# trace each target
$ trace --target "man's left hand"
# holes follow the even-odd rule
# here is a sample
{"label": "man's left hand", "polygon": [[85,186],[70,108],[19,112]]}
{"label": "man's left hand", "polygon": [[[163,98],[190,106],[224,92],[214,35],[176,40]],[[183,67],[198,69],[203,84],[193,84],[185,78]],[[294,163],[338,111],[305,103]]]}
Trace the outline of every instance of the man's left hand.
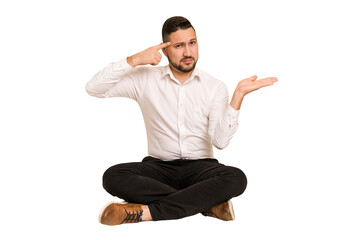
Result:
{"label": "man's left hand", "polygon": [[270,77],[256,80],[257,76],[255,75],[248,78],[241,80],[238,84],[235,90],[230,104],[235,110],[239,110],[243,99],[245,95],[256,90],[260,89],[260,88],[272,85],[276,82],[278,81],[276,77]]}

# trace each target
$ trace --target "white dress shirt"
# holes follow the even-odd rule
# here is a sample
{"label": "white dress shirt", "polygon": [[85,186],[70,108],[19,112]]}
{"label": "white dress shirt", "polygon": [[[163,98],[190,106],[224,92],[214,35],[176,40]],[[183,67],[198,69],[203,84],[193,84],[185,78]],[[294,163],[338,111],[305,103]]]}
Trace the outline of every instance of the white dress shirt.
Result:
{"label": "white dress shirt", "polygon": [[177,159],[191,159],[214,158],[212,144],[219,149],[226,147],[229,143],[238,126],[239,111],[233,109],[228,102],[228,93],[225,84],[197,68],[195,68],[190,78],[181,84],[175,78],[169,66],[152,67],[148,66],[131,67],[124,58],[123,60],[109,64],[101,71],[96,74],[86,85],[86,89],[89,94],[96,97],[126,97],[137,101],[141,109],[146,127],[149,156],[155,157],[165,161]]}

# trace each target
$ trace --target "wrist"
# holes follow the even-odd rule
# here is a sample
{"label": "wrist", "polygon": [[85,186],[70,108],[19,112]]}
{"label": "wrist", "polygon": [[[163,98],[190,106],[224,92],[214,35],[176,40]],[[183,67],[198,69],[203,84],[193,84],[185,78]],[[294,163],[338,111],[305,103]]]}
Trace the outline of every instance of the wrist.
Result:
{"label": "wrist", "polygon": [[231,100],[230,104],[233,109],[238,110],[240,109],[241,105],[242,102],[244,97],[245,97],[245,94],[241,92],[237,91],[235,91]]}
{"label": "wrist", "polygon": [[138,65],[136,61],[136,59],[135,55],[134,55],[127,57],[127,63],[134,68]]}

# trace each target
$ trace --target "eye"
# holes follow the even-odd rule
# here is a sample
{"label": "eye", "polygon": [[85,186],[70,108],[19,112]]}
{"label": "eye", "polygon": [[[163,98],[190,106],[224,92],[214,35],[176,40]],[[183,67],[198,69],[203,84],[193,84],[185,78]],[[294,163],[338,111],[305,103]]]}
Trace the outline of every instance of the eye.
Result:
{"label": "eye", "polygon": [[181,46],[181,44],[177,44],[176,43],[175,48],[180,48]]}
{"label": "eye", "polygon": [[196,43],[196,41],[192,41],[188,43],[191,45],[195,45]]}

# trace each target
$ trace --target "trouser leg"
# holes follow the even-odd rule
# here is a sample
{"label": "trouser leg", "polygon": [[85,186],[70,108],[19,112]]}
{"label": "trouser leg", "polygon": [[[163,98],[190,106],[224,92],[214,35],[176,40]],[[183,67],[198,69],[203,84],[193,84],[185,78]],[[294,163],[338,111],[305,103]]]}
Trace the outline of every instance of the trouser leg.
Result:
{"label": "trouser leg", "polygon": [[205,160],[184,161],[184,165],[180,168],[179,173],[181,185],[179,190],[148,205],[154,220],[176,219],[196,214],[204,211],[217,204],[238,196],[244,192],[247,184],[247,180],[245,175],[240,169],[220,164],[214,159],[209,159]]}
{"label": "trouser leg", "polygon": [[143,162],[127,163],[120,164],[113,166],[106,170],[103,176],[103,186],[107,192],[128,202],[146,204],[153,202],[170,195],[176,192],[175,186],[177,181],[174,177],[176,174],[176,169],[172,169],[171,165],[164,167],[165,162],[151,157],[145,157]]}

